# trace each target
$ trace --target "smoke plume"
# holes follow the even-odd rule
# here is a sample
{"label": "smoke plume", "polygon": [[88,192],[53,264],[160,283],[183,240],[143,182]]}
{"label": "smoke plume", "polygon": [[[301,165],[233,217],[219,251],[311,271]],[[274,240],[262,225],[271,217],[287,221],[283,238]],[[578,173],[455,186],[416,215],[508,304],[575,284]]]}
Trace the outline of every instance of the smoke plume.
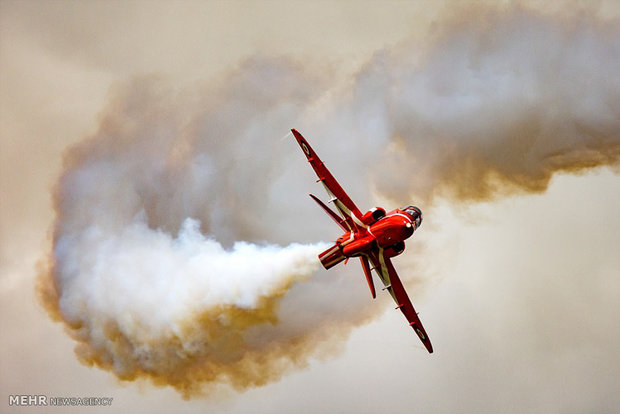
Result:
{"label": "smoke plume", "polygon": [[620,149],[620,24],[601,20],[588,11],[574,16],[552,16],[516,7],[502,10],[476,8],[442,20],[424,44],[411,41],[376,53],[346,85],[332,85],[329,74],[306,68],[287,58],[254,57],[211,85],[176,90],[157,77],[139,77],[115,88],[95,134],[68,151],[64,171],[55,191],[56,220],[51,253],[39,289],[48,310],[63,322],[79,344],[76,351],[81,361],[113,371],[121,379],[149,378],[156,384],[173,386],[189,398],[209,384],[227,383],[240,389],[276,380],[291,367],[304,366],[311,355],[334,350],[350,329],[380,312],[370,301],[362,279],[318,271],[316,255],[326,244],[295,244],[336,236],[328,222],[311,222],[317,215],[303,193],[312,174],[292,140],[278,140],[291,126],[303,132],[361,208],[371,207],[372,193],[394,201],[395,207],[415,201],[428,213],[438,196],[457,202],[482,200],[517,192],[544,191],[554,173],[618,164]]}
{"label": "smoke plume", "polygon": [[456,201],[479,201],[516,192],[543,192],[553,174],[560,171],[573,172],[601,165],[616,165],[620,157],[620,47],[618,22],[598,21],[592,13],[584,12],[574,16],[545,16],[516,7],[508,10],[477,8],[459,11],[458,16],[447,19],[443,29],[430,38],[431,47],[421,52],[418,44],[403,43],[398,50],[379,52],[357,76],[351,100],[360,135],[369,141],[379,139],[383,148],[379,162],[372,163],[373,183],[378,192],[395,200],[406,194],[427,203],[438,197],[446,197]]}

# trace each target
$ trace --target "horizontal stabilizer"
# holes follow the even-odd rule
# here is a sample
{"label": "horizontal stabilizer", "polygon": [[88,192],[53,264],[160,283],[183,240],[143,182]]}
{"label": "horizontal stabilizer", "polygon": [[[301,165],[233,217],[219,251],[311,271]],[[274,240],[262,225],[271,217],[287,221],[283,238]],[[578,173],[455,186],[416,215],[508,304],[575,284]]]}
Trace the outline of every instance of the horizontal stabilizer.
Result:
{"label": "horizontal stabilizer", "polygon": [[349,230],[345,225],[345,223],[343,219],[336,213],[324,204],[322,201],[312,194],[309,194],[312,199],[337,223],[341,228],[344,231],[349,231]]}
{"label": "horizontal stabilizer", "polygon": [[376,293],[369,264],[368,260],[366,256],[360,256],[360,258],[363,270],[369,287],[373,298],[374,300],[376,297]]}

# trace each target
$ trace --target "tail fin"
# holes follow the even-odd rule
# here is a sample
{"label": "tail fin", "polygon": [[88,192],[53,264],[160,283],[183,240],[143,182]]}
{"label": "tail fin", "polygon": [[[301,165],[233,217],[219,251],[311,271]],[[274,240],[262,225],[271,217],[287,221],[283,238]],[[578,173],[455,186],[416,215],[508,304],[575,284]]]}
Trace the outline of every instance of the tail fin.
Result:
{"label": "tail fin", "polygon": [[376,297],[376,293],[369,264],[368,260],[366,256],[360,256],[361,264],[364,271],[365,276],[373,298],[374,300]]}
{"label": "tail fin", "polygon": [[342,230],[346,232],[351,231],[350,229],[345,226],[346,221],[344,220],[336,213],[323,203],[322,201],[312,194],[309,194],[312,199],[332,218],[341,228]]}

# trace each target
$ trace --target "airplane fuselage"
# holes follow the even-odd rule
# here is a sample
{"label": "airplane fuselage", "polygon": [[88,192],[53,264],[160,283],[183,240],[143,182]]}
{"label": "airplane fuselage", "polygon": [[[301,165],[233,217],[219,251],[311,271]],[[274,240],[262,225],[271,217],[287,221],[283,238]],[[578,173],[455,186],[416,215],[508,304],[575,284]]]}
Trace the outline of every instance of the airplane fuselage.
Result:
{"label": "airplane fuselage", "polygon": [[373,248],[377,247],[384,250],[386,257],[393,257],[403,252],[405,247],[403,242],[412,235],[422,221],[400,209],[397,209],[355,231],[350,231],[345,233],[337,239],[334,245],[319,255],[321,262],[326,269],[330,268],[350,257],[354,257],[362,255],[367,251]]}
{"label": "airplane fuselage", "polygon": [[415,223],[406,213],[396,210],[373,224],[367,229],[368,233],[375,238],[378,246],[382,248],[387,248],[397,243],[402,242],[411,236],[415,230]]}

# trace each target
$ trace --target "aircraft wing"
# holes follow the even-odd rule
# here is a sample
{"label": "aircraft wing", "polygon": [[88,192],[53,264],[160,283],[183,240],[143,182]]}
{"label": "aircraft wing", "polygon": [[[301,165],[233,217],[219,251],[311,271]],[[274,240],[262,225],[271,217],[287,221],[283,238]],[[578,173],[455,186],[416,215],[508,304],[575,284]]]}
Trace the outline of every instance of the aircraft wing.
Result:
{"label": "aircraft wing", "polygon": [[430,354],[433,353],[433,348],[429,338],[402,284],[390,259],[385,257],[383,249],[371,249],[367,255],[385,286],[390,293],[397,304],[396,309],[400,309],[409,322],[409,324],[414,330]]}
{"label": "aircraft wing", "polygon": [[333,202],[335,206],[343,217],[348,230],[353,231],[366,227],[361,220],[362,215],[360,211],[339,184],[302,135],[297,130],[293,129],[291,131],[318,177],[318,181],[322,183],[330,197],[330,202]]}

